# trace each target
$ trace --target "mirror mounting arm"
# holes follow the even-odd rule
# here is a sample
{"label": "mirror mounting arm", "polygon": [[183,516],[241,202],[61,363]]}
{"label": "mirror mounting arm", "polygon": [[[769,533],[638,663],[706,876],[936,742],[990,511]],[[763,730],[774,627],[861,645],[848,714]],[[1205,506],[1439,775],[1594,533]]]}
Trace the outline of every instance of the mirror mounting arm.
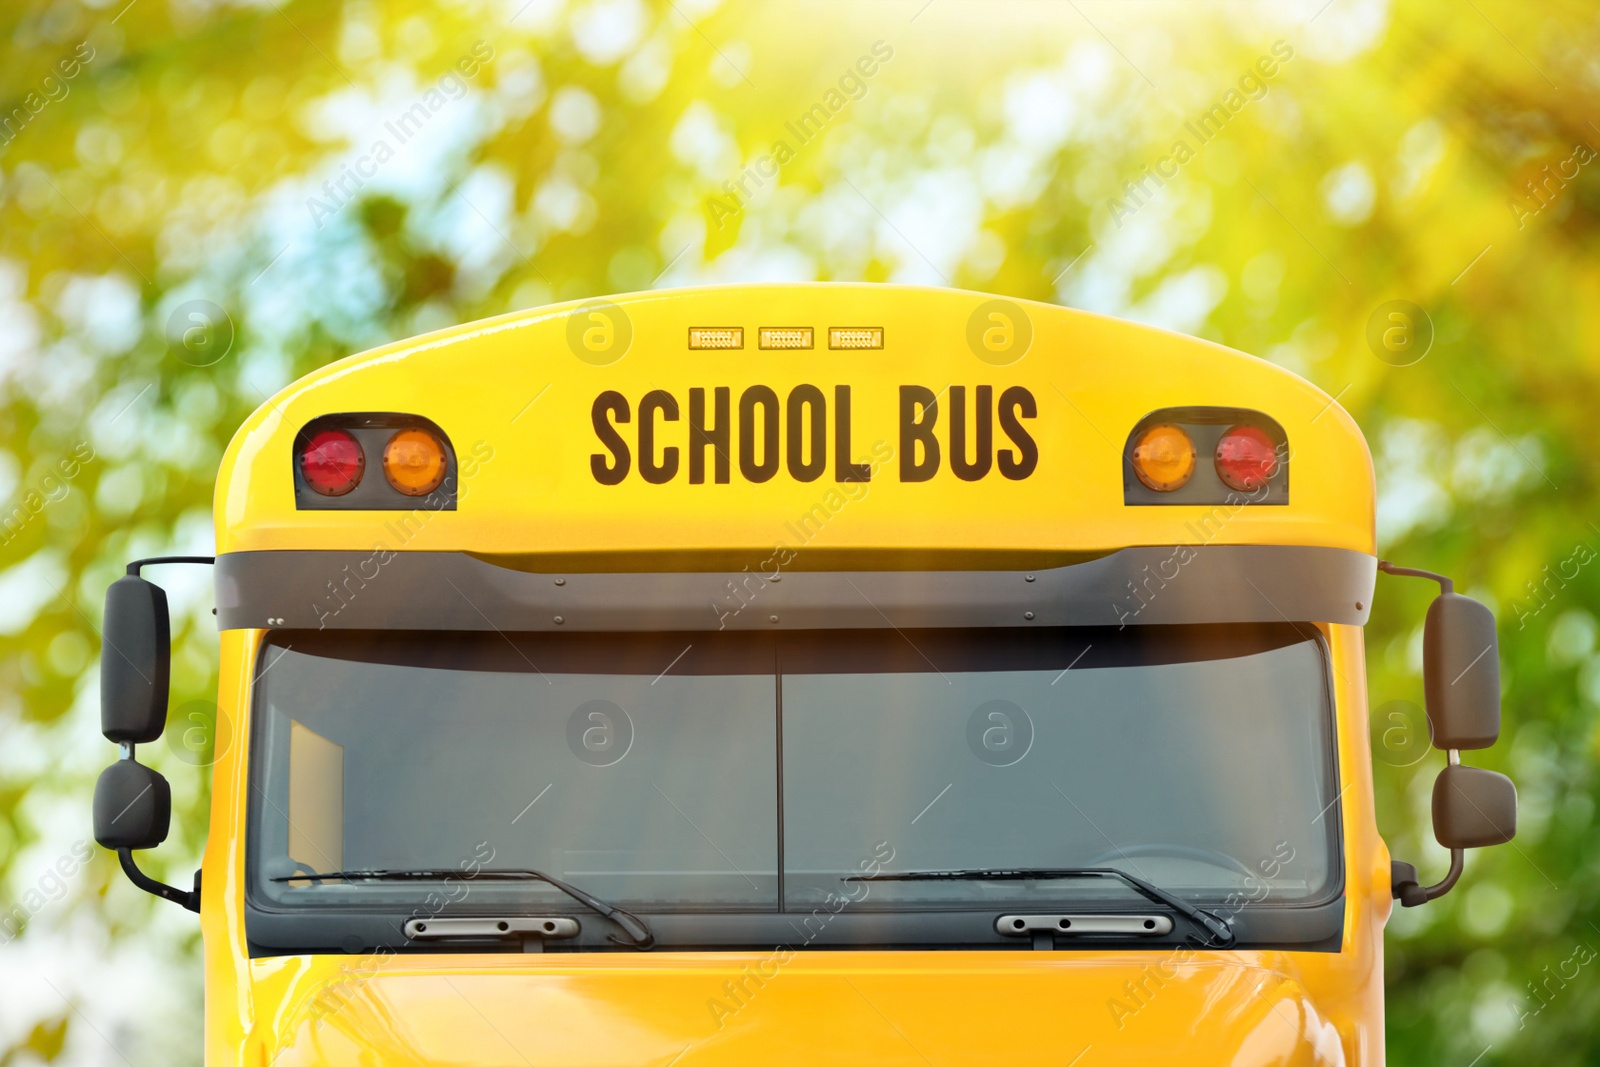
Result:
{"label": "mirror mounting arm", "polygon": [[215,556],[157,556],[131,561],[126,565],[126,574],[130,576],[139,577],[141,568],[146,565],[177,563],[215,565]]}
{"label": "mirror mounting arm", "polygon": [[[1419,884],[1417,868],[1413,864],[1397,862],[1392,864],[1392,896],[1399,899],[1403,907],[1415,907],[1441,897],[1454,888],[1464,870],[1464,849],[1452,847],[1450,866],[1444,878],[1433,886],[1423,886]],[[1452,748],[1447,754],[1448,763],[1453,766],[1460,764],[1460,752]]]}
{"label": "mirror mounting arm", "polygon": [[[135,886],[146,892],[178,904],[191,911],[198,913],[200,909],[200,873],[196,871],[194,889],[187,892],[149,877],[137,866],[129,848],[117,848],[117,852],[123,872]],[[131,742],[121,742],[119,759],[130,761],[135,760],[136,746]]]}
{"label": "mirror mounting arm", "polygon": [[1441,594],[1454,593],[1453,580],[1446,576],[1425,570],[1400,567],[1388,561],[1380,560],[1377,565],[1379,570],[1385,573],[1400,576],[1420,577],[1438,582],[1441,588]]}
{"label": "mirror mounting arm", "polygon": [[1396,861],[1391,864],[1392,894],[1394,898],[1399,899],[1403,907],[1415,907],[1442,896],[1455,886],[1464,870],[1464,849],[1451,849],[1451,863],[1448,871],[1441,881],[1431,886],[1423,886],[1418,883],[1418,872],[1414,864]]}
{"label": "mirror mounting arm", "polygon": [[134,885],[146,892],[178,904],[188,910],[198,913],[200,909],[200,872],[196,872],[194,889],[187,892],[149,877],[136,866],[130,849],[120,848],[117,852],[123,872]]}

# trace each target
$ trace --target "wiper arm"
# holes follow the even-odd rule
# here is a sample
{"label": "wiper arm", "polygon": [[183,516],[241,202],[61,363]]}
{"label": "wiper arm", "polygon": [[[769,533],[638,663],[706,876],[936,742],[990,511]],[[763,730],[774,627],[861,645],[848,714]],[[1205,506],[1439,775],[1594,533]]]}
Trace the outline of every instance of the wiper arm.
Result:
{"label": "wiper arm", "polygon": [[317,873],[301,873],[269,879],[274,882],[348,880],[385,881],[442,881],[446,880],[539,881],[548,884],[615,923],[626,932],[631,940],[627,940],[608,934],[608,940],[623,946],[643,950],[653,947],[655,939],[647,923],[632,913],[610,904],[567,882],[533,869],[481,869],[475,874],[449,868],[418,868],[414,869],[362,869]]}
{"label": "wiper arm", "polygon": [[1180,914],[1221,942],[1218,947],[1228,948],[1235,942],[1231,924],[1227,919],[1196,907],[1177,895],[1145,880],[1114,867],[1079,867],[1068,868],[964,869],[880,873],[872,876],[864,875],[846,877],[846,881],[921,881],[944,880],[977,881],[1004,881],[1093,877],[1113,877],[1121,880],[1148,899],[1166,906]]}

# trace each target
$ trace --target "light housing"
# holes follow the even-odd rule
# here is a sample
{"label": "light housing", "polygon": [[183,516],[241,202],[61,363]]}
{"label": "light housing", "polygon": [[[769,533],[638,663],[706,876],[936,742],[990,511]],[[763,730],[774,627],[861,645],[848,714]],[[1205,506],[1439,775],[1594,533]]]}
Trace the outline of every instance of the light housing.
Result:
{"label": "light housing", "polygon": [[[450,438],[437,424],[419,415],[398,412],[332,413],[312,418],[297,432],[292,449],[293,492],[296,510],[411,510],[424,505],[432,511],[455,510],[458,485],[457,459]],[[367,471],[368,456],[372,466],[382,470]]]}
{"label": "light housing", "polygon": [[[1158,408],[1139,419],[1129,431],[1123,449],[1123,501],[1127,506],[1180,506],[1187,505],[1273,506],[1289,504],[1291,453],[1286,432],[1280,423],[1262,411],[1231,407],[1190,406]],[[1192,447],[1194,462],[1189,464],[1185,441]],[[1209,454],[1211,463],[1197,462]]]}

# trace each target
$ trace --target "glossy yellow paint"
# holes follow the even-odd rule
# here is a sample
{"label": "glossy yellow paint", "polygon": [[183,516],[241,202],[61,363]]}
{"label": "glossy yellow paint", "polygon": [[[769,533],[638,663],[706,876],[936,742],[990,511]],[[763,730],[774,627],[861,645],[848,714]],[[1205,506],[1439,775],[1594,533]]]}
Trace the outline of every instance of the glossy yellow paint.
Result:
{"label": "glossy yellow paint", "polygon": [[[1302,544],[1374,551],[1374,501],[1371,459],[1354,421],[1325,393],[1282,368],[1198,339],[1050,305],[1006,301],[1032,338],[1024,355],[994,354],[968,338],[974,315],[986,326],[988,297],[959,291],[864,285],[786,285],[677,290],[612,298],[610,315],[632,334],[626,353],[603,366],[581,344],[593,318],[578,304],[521,312],[398,343],[331,364],[286,388],[245,421],[227,451],[219,476],[216,509],[218,552],[263,549],[461,550],[505,554],[711,549],[768,551],[819,506],[831,518],[814,543],[832,549],[1109,550],[1130,545],[1217,544]],[[291,477],[292,438],[312,418],[333,412],[408,412],[434,420],[462,455],[490,456],[461,481],[471,505],[400,532],[391,513],[295,510]],[[1276,418],[1289,432],[1291,502],[1218,517],[1207,505],[1124,508],[1121,451],[1134,423],[1154,409],[1195,405],[1251,408]],[[734,418],[746,388],[767,385],[783,402],[800,383],[818,386],[831,405],[837,384],[852,387],[852,461],[881,463],[869,486],[835,484],[830,432],[828,469],[814,482],[797,481],[782,462],[771,480],[753,484],[734,468],[728,485],[688,483],[688,389],[729,386]],[[920,384],[938,395],[962,385],[971,406],[978,386],[1027,388],[1039,411],[1026,425],[1039,444],[1038,468],[1022,481],[991,473],[970,483],[951,474],[948,412],[939,420],[945,462],[930,482],[900,482],[899,387]],[[634,468],[619,485],[600,485],[591,471],[591,456],[602,452],[590,419],[596,396],[614,389],[629,400],[635,421],[620,428],[636,454],[639,400],[653,388],[672,394],[681,409],[679,422],[662,422],[656,451],[678,446],[682,470],[667,484],[648,484]],[[817,348],[762,351],[756,331],[771,325],[814,326]],[[829,325],[883,326],[882,350],[827,349]],[[746,348],[689,351],[688,331],[695,326],[743,326]],[[997,426],[996,448],[1011,447]]]}
{"label": "glossy yellow paint", "polygon": [[[229,448],[218,483],[218,549],[367,548],[384,535],[384,514],[294,511],[288,457],[293,433],[313,416],[338,411],[407,411],[433,418],[463,451],[482,439],[492,448],[459,512],[437,515],[401,547],[508,553],[771,547],[776,516],[803,514],[832,484],[779,478],[759,485],[596,485],[589,472],[591,401],[611,387],[637,401],[646,389],[769,384],[782,395],[799,382],[855,387],[857,459],[894,432],[894,389],[901,384],[1027,386],[1039,400],[1040,465],[1033,481],[873,481],[871,503],[827,531],[832,548],[1104,549],[1133,544],[1191,544],[1203,508],[1123,508],[1120,448],[1137,419],[1158,407],[1209,404],[1258,408],[1283,423],[1293,450],[1290,506],[1244,510],[1215,530],[1215,543],[1312,544],[1373,551],[1371,459],[1350,418],[1320,391],[1276,367],[1200,341],[1044,305],[1024,305],[1035,336],[1026,357],[1001,368],[977,358],[965,343],[967,318],[987,298],[942,290],[795,286],[686,291],[617,299],[635,328],[631,351],[609,368],[582,362],[566,345],[563,308],[518,314],[350,358],[291,386],[249,419]],[[1390,911],[1389,857],[1374,822],[1361,629],[1326,625],[1334,674],[1346,901],[1343,945],[1335,952],[803,952],[778,965],[765,953],[709,953],[248,957],[243,924],[250,684],[263,631],[224,631],[219,702],[236,741],[215,766],[210,834],[204,858],[207,1064],[559,1065],[644,1064],[987,1063],[1377,1066],[1383,1062],[1382,929]],[[884,325],[883,351],[759,351],[753,338],[760,325],[810,326],[824,345],[828,325]],[[687,352],[687,327],[745,325],[747,349]]]}

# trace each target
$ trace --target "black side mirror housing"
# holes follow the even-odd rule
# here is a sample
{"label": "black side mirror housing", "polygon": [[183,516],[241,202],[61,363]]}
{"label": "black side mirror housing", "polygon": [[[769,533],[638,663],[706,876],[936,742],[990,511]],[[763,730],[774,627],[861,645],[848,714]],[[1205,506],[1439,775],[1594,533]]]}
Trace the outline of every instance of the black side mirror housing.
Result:
{"label": "black side mirror housing", "polygon": [[129,758],[118,761],[103,771],[96,783],[93,804],[94,838],[101,846],[112,850],[153,848],[165,841],[170,827],[171,805],[170,786],[160,773]]}
{"label": "black side mirror housing", "polygon": [[149,743],[161,737],[167,712],[170,666],[170,623],[166,596],[161,588],[131,573],[115,581],[107,590],[102,632],[101,681],[102,734],[116,743]]}
{"label": "black side mirror housing", "polygon": [[1445,767],[1436,780],[1433,792],[1432,812],[1435,837],[1441,845],[1452,850],[1485,847],[1506,843],[1516,835],[1517,793],[1513,782],[1506,776],[1490,770],[1459,765]]}
{"label": "black side mirror housing", "polygon": [[1426,706],[1434,747],[1447,751],[1489,748],[1498,740],[1501,712],[1498,644],[1494,616],[1483,603],[1453,592],[1443,592],[1432,603],[1427,614],[1424,633],[1424,681]]}

